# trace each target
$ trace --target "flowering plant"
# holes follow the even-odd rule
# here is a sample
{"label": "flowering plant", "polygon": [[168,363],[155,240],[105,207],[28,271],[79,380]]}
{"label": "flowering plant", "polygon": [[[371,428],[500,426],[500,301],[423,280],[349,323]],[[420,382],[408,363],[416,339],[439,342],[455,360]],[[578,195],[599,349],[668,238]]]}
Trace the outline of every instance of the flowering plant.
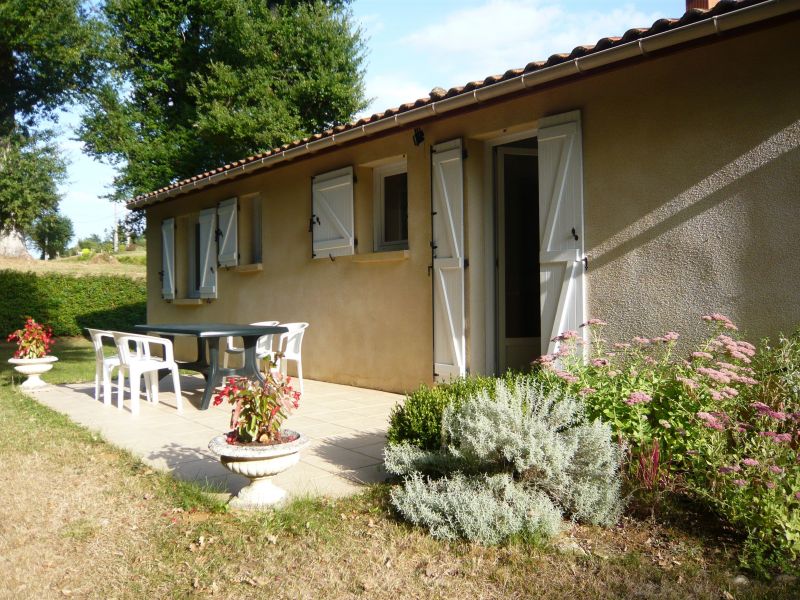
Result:
{"label": "flowering plant", "polygon": [[672,331],[653,338],[637,336],[628,341],[610,344],[601,336],[606,323],[594,318],[583,325],[590,332],[588,344],[578,332],[568,331],[553,339],[559,344],[555,354],[542,356],[536,362],[540,376],[557,385],[566,386],[569,392],[583,397],[590,418],[599,418],[611,424],[613,430],[629,443],[634,455],[645,449],[650,453],[656,440],[661,449],[660,462],[664,467],[677,471],[683,468],[694,445],[693,440],[704,428],[719,429],[718,404],[726,399],[736,398],[742,389],[756,384],[750,363],[756,347],[735,337],[736,326],[726,317],[717,313],[702,317],[712,328],[707,338],[697,349],[684,357],[675,352],[679,333]]}
{"label": "flowering plant", "polygon": [[7,338],[8,342],[17,341],[17,349],[14,354],[14,358],[41,358],[47,355],[52,347],[53,343],[53,339],[52,330],[50,326],[37,323],[32,317],[27,317],[24,327],[9,334]]}
{"label": "flowering plant", "polygon": [[226,400],[233,406],[230,424],[232,429],[227,436],[228,443],[255,443],[272,444],[284,441],[280,431],[280,426],[290,412],[298,407],[300,394],[291,387],[291,378],[285,377],[273,368],[268,368],[263,383],[257,380],[241,377],[230,378],[225,386],[214,398],[213,405],[218,405]]}
{"label": "flowering plant", "polygon": [[697,417],[703,424],[704,435],[696,440],[685,479],[691,491],[747,534],[742,561],[746,566],[762,574],[773,568],[796,573],[800,571],[800,428],[800,335],[780,337],[775,345],[764,341],[753,359],[752,366],[759,383],[737,397],[725,398],[718,402],[714,413],[698,413]]}

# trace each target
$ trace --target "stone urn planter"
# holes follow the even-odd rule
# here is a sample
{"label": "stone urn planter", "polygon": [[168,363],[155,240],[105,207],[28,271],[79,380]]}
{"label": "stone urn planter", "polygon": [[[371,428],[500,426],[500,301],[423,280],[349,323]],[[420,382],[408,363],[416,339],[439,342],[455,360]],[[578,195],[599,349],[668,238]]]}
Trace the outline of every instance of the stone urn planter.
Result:
{"label": "stone urn planter", "polygon": [[242,475],[250,479],[251,483],[239,491],[238,495],[230,501],[229,506],[239,509],[257,509],[271,507],[281,502],[286,496],[286,491],[274,484],[272,478],[300,461],[300,450],[308,444],[308,438],[297,432],[286,429],[281,431],[284,437],[292,438],[291,441],[273,444],[229,444],[223,434],[213,438],[209,444],[209,450],[220,458],[221,463],[232,472]]}
{"label": "stone urn planter", "polygon": [[54,356],[45,356],[38,358],[12,358],[7,361],[13,365],[16,371],[27,376],[27,379],[19,386],[26,389],[33,389],[45,386],[46,382],[42,380],[40,376],[53,368],[53,363],[59,359]]}

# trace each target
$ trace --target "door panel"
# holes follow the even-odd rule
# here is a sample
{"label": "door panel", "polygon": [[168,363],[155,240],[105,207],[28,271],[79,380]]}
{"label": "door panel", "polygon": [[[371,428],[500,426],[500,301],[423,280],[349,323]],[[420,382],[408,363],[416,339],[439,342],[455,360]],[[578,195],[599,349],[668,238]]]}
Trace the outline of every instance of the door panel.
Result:
{"label": "door panel", "polygon": [[540,244],[540,289],[542,313],[542,353],[553,353],[558,345],[551,339],[568,330],[581,331],[580,325],[585,321],[583,206],[581,133],[579,112],[542,119],[538,135],[539,150]]}
{"label": "door panel", "polygon": [[451,378],[464,375],[466,370],[464,275],[464,210],[462,152],[460,139],[434,146],[432,157],[432,228],[433,302],[434,380],[445,381]]}

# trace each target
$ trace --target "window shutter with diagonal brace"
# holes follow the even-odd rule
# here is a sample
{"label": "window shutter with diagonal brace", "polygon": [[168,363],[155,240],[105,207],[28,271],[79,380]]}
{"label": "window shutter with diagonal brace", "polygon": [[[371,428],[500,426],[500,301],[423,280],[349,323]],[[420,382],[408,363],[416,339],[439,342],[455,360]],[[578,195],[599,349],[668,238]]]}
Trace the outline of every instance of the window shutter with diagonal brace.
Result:
{"label": "window shutter with diagonal brace", "polygon": [[220,202],[217,209],[217,215],[219,231],[218,248],[218,265],[225,267],[234,267],[238,265],[238,234],[237,230],[238,222],[238,198],[232,198],[227,200]]}
{"label": "window shutter with diagonal brace", "polygon": [[330,258],[354,254],[353,177],[352,166],[314,177],[312,185],[312,216],[310,229],[312,233],[312,257],[317,258]]}
{"label": "window shutter with diagonal brace", "polygon": [[163,298],[169,300],[174,299],[176,294],[175,287],[175,218],[169,218],[162,221],[161,228],[162,254],[162,269],[159,274],[161,277],[161,289]]}
{"label": "window shutter with diagonal brace", "polygon": [[199,219],[200,277],[198,289],[201,298],[217,298],[217,293],[217,259],[216,229],[217,213],[216,208],[200,211]]}

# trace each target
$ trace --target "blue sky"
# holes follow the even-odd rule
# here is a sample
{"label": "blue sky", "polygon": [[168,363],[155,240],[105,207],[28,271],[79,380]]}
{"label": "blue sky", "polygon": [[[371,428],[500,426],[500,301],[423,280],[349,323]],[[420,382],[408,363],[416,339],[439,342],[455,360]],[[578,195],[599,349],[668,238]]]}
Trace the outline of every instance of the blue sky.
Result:
{"label": "blue sky", "polygon": [[[447,88],[525,65],[532,60],[541,60],[556,52],[565,52],[582,43],[592,43],[605,36],[620,35],[628,28],[649,26],[659,17],[677,17],[684,13],[685,0],[641,0],[614,2],[603,0],[352,0],[353,20],[361,27],[367,46],[365,83],[367,96],[374,99],[364,114],[371,114],[426,95],[435,86]],[[61,212],[72,218],[76,236],[82,238],[94,233],[101,235],[114,223],[115,205],[100,197],[107,193],[115,172],[110,166],[95,162],[81,152],[81,143],[74,140],[73,129],[79,122],[78,110],[72,110],[62,116],[58,125],[60,145],[70,163],[68,183],[62,186]],[[125,209],[117,204],[116,213],[121,216]]]}

